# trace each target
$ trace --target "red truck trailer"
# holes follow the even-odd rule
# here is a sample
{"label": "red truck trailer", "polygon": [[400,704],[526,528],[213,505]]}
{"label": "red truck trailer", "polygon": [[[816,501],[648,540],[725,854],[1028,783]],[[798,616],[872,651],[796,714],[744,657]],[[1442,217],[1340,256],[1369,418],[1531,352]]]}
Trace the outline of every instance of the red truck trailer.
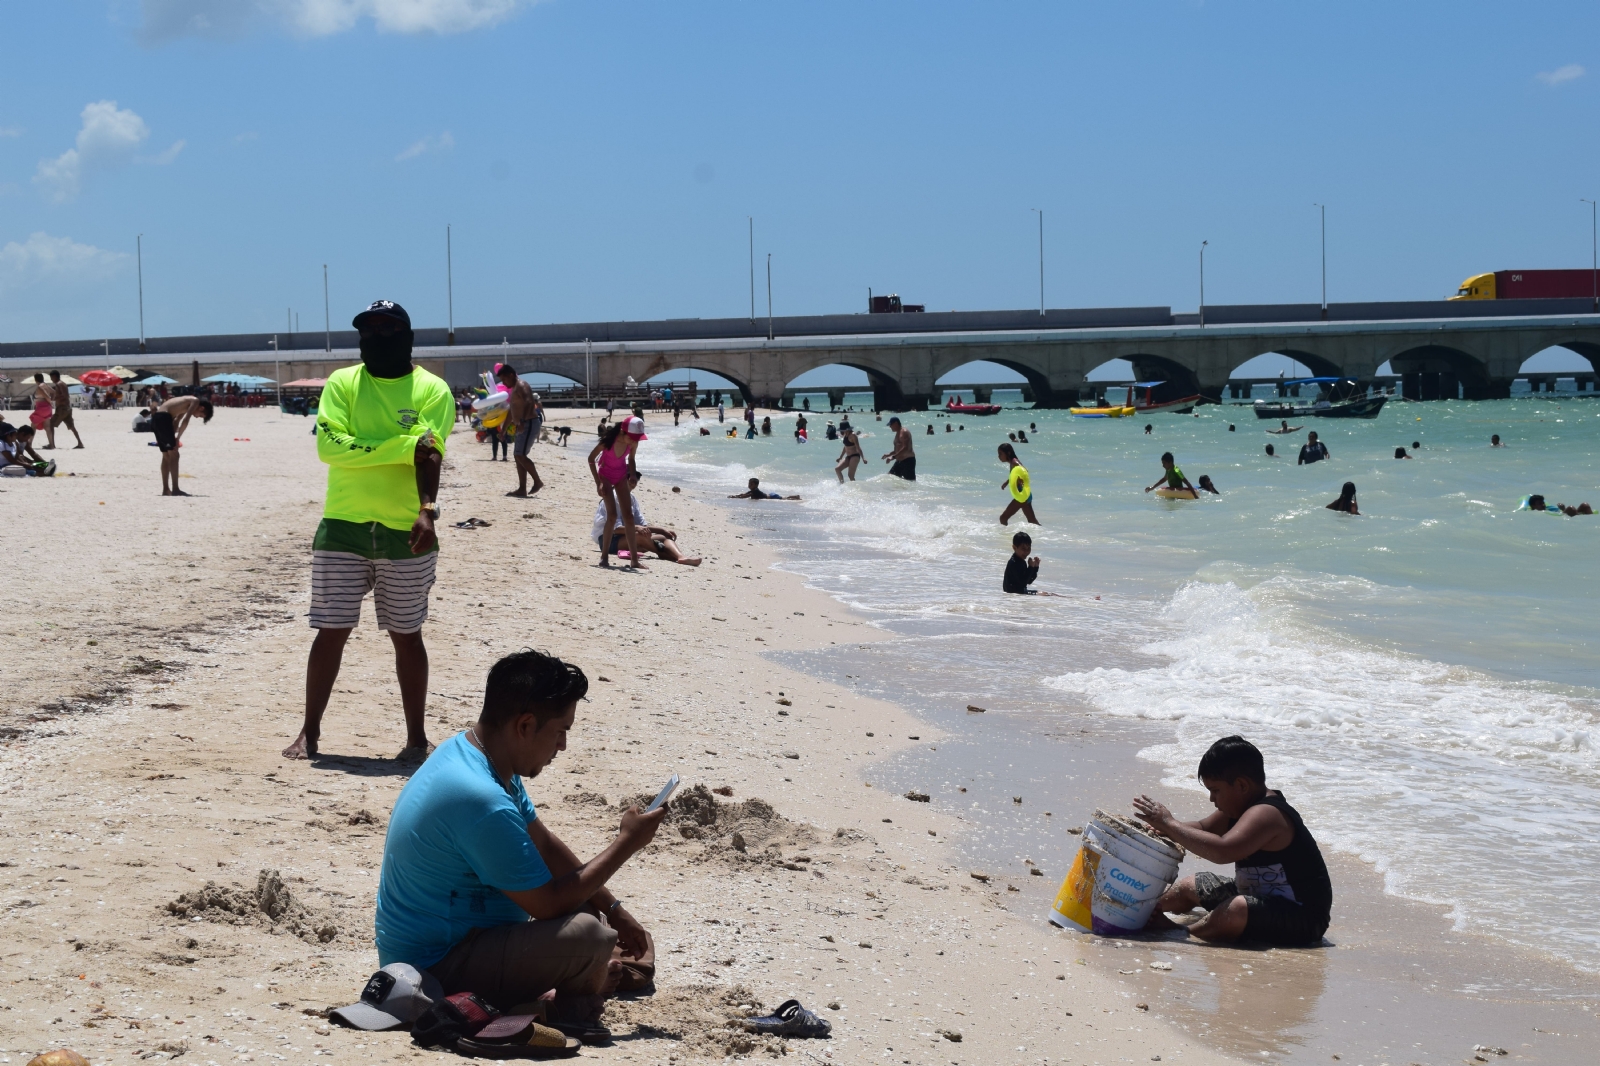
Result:
{"label": "red truck trailer", "polygon": [[1600,274],[1590,269],[1564,270],[1500,271],[1470,277],[1463,282],[1453,300],[1582,298],[1594,299],[1600,292]]}

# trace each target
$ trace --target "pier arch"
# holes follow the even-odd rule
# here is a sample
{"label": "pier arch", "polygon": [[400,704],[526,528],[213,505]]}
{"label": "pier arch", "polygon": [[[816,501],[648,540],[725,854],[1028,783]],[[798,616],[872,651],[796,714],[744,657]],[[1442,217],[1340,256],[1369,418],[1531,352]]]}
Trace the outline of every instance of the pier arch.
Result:
{"label": "pier arch", "polygon": [[1409,348],[1391,355],[1388,360],[1393,372],[1401,376],[1401,396],[1414,400],[1455,399],[1459,393],[1469,399],[1484,398],[1496,391],[1496,383],[1492,382],[1487,365],[1478,357],[1459,349],[1443,345],[1431,344]]}
{"label": "pier arch", "polygon": [[973,391],[975,402],[988,404],[994,388],[1019,388],[1025,401],[1034,403],[1036,407],[1049,407],[1056,398],[1047,375],[1037,368],[1013,359],[987,357],[963,362],[944,370],[936,380],[933,400],[941,405],[946,391]]}

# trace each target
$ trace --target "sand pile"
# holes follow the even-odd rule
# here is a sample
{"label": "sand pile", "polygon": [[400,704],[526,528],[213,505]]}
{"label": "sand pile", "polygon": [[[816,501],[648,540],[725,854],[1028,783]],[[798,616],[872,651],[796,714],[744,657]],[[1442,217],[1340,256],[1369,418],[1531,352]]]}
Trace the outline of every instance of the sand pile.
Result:
{"label": "sand pile", "polygon": [[167,912],[180,917],[233,925],[252,925],[277,931],[286,931],[312,943],[328,943],[337,936],[338,930],[331,921],[317,916],[292,894],[277,870],[261,870],[253,893],[237,884],[225,887],[209,880],[200,890],[184,893],[167,905]]}
{"label": "sand pile", "polygon": [[704,784],[698,784],[679,793],[672,801],[667,824],[682,840],[702,842],[704,846],[696,861],[718,860],[735,864],[759,863],[802,870],[810,860],[807,855],[784,855],[786,849],[801,848],[815,844],[819,838],[811,826],[791,820],[777,813],[770,803],[758,798],[735,802],[720,802]]}
{"label": "sand pile", "polygon": [[787,1040],[746,1033],[739,1021],[765,1013],[761,1003],[744,985],[721,986],[691,985],[659,990],[649,998],[615,1000],[608,1004],[605,1019],[607,1025],[620,1035],[631,1027],[642,1036],[662,1037],[680,1042],[680,1050],[700,1059],[762,1053],[776,1058],[787,1054]]}

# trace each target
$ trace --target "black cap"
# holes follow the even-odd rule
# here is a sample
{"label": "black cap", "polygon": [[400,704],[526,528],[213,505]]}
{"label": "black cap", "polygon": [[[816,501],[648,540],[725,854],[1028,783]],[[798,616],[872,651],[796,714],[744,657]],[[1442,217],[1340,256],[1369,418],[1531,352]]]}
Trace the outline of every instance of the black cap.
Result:
{"label": "black cap", "polygon": [[388,318],[398,321],[407,329],[412,328],[408,312],[398,303],[387,300],[376,300],[352,319],[352,325],[358,330],[362,329],[364,324],[375,318]]}

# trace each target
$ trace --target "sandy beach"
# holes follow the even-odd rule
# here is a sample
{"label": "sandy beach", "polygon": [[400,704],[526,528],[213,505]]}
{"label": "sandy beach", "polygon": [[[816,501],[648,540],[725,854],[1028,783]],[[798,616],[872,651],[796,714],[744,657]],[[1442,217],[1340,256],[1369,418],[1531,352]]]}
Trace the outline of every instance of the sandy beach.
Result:
{"label": "sandy beach", "polygon": [[[1165,1020],[1160,1002],[1096,963],[1113,948],[1049,928],[1018,870],[973,870],[953,845],[963,819],[873,784],[880,761],[942,735],[899,708],[773,664],[766,655],[872,642],[875,630],[790,574],[706,502],[647,477],[640,497],[649,520],[674,527],[702,568],[655,563],[646,574],[600,569],[587,538],[594,500],[579,417],[572,447],[535,449],[547,487],[530,501],[505,498],[513,470],[458,433],[442,481],[441,559],[427,634],[432,665],[428,731],[436,742],[473,721],[487,666],[508,650],[537,646],[580,663],[594,682],[567,751],[528,788],[543,817],[582,853],[593,853],[614,829],[622,802],[680,772],[688,789],[671,824],[612,884],[654,934],[660,958],[656,994],[610,1008],[616,1042],[583,1058],[663,1062],[788,1053],[820,1059],[915,1063],[1229,1061]],[[301,717],[310,544],[325,483],[305,419],[225,409],[186,436],[182,482],[193,498],[160,498],[155,450],[129,431],[130,412],[80,412],[87,450],[55,453],[66,476],[0,487],[14,545],[0,694],[0,901],[8,986],[0,999],[0,1062],[70,1046],[94,1061],[411,1061],[420,1056],[404,1033],[367,1034],[329,1026],[324,1012],[353,1000],[375,964],[371,912],[387,814],[408,770],[393,759],[404,739],[388,641],[373,626],[370,603],[347,651],[316,762],[287,762],[278,755]],[[830,1041],[751,1041],[730,1024],[737,1015],[796,996],[835,1024]],[[1114,949],[1125,970],[1144,947]],[[471,516],[492,524],[472,531],[451,526]]]}

